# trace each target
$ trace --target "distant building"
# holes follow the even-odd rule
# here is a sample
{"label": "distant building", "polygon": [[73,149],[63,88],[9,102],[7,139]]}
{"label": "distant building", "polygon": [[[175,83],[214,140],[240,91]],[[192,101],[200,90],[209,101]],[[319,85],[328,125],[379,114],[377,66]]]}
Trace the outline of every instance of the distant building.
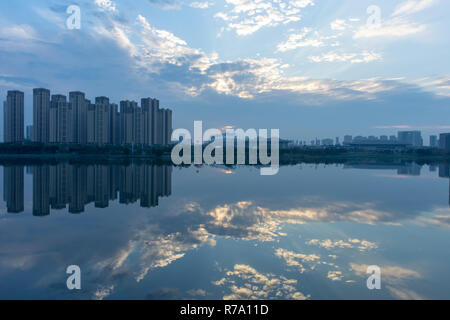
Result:
{"label": "distant building", "polygon": [[398,133],[398,142],[413,146],[414,147],[419,147],[423,146],[423,140],[420,131],[401,131],[399,132]]}
{"label": "distant building", "polygon": [[438,147],[438,139],[436,135],[431,135],[430,138],[430,147]]}
{"label": "distant building", "polygon": [[349,144],[353,142],[353,139],[351,135],[345,135],[344,138],[343,144],[345,145]]}
{"label": "distant building", "polygon": [[26,125],[26,140],[28,141],[32,141],[33,139],[32,134],[33,136],[33,127],[32,125],[28,125],[27,127]]}
{"label": "distant building", "polygon": [[20,91],[8,91],[7,95],[7,99],[4,104],[4,142],[9,143],[15,143],[24,141],[24,93]]}
{"label": "distant building", "polygon": [[324,146],[332,146],[334,142],[333,139],[323,139],[321,143]]}
{"label": "distant building", "polygon": [[439,143],[439,147],[443,149],[450,150],[450,133],[442,133],[444,134],[440,134]]}

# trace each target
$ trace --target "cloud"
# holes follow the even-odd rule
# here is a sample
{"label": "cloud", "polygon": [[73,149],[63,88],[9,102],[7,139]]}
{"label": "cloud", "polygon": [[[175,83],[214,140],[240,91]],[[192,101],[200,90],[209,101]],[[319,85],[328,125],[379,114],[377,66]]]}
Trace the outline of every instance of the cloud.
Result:
{"label": "cloud", "polygon": [[395,288],[391,286],[386,286],[386,287],[393,296],[398,299],[405,300],[424,300],[426,299],[417,293],[415,291],[401,288]]}
{"label": "cloud", "polygon": [[390,19],[382,20],[380,26],[375,26],[365,25],[355,32],[353,38],[356,39],[380,37],[392,38],[409,36],[420,33],[426,30],[427,26],[424,24],[420,24],[409,21],[409,16],[430,7],[439,1],[433,0],[409,0],[398,5],[395,9]]}
{"label": "cloud", "polygon": [[423,10],[428,8],[432,6],[438,2],[437,0],[409,0],[400,4],[396,7],[392,16],[396,16],[409,15]]}
{"label": "cloud", "polygon": [[207,9],[209,7],[210,3],[206,1],[202,2],[200,2],[194,1],[189,4],[190,7],[200,9]]}
{"label": "cloud", "polygon": [[349,26],[345,19],[337,19],[330,23],[330,26],[333,31],[334,30],[341,31],[346,30]]}
{"label": "cloud", "polygon": [[[290,34],[288,38],[285,42],[278,44],[277,51],[282,52],[293,50],[300,47],[321,47],[327,45],[327,41],[331,39],[336,39],[338,36],[322,36],[317,32],[312,32],[312,28],[304,28],[298,33],[294,33]],[[335,41],[331,46],[336,46],[339,44]]]}
{"label": "cloud", "polygon": [[381,26],[377,27],[373,27],[364,25],[358,30],[354,33],[353,38],[356,39],[382,37],[394,38],[397,37],[403,37],[423,32],[426,28],[426,25],[421,24],[411,23],[402,19],[392,19],[383,22]]}
{"label": "cloud", "polygon": [[113,1],[109,0],[95,0],[96,5],[102,10],[105,11],[116,12],[116,5]]}
{"label": "cloud", "polygon": [[313,0],[282,0],[274,2],[266,0],[226,0],[227,5],[231,7],[227,12],[218,12],[215,17],[227,22],[227,30],[234,30],[237,35],[244,36],[252,34],[264,27],[274,27],[282,24],[284,25],[301,20],[301,10],[309,6],[314,6]]}
{"label": "cloud", "polygon": [[325,53],[319,56],[310,56],[309,59],[313,62],[319,63],[322,62],[340,62],[361,63],[367,63],[381,60],[381,54],[372,52],[365,51],[361,53],[340,53],[332,51],[332,52]]}
{"label": "cloud", "polygon": [[150,4],[157,6],[163,9],[169,10],[176,9],[176,10],[181,9],[182,3],[180,3],[176,0],[148,0]]}
{"label": "cloud", "polygon": [[35,29],[29,25],[25,24],[22,24],[18,25],[13,25],[5,27],[0,28],[0,38],[6,38],[12,40],[34,40],[38,39]]}

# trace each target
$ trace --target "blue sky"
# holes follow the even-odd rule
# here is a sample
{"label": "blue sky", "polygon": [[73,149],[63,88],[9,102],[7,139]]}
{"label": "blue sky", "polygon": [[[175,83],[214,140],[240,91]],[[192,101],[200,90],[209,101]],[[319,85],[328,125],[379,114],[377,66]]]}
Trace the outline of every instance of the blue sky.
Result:
{"label": "blue sky", "polygon": [[[90,99],[103,95],[109,96],[113,102],[150,96],[159,98],[162,106],[174,109],[174,127],[192,128],[194,120],[203,120],[206,127],[279,128],[281,136],[307,140],[345,135],[393,134],[400,128],[421,129],[425,135],[450,131],[450,62],[448,58],[450,21],[447,16],[450,11],[450,2],[442,0],[365,1],[301,0],[215,0],[205,1],[153,0],[117,1],[101,0],[34,0],[0,1],[0,100],[5,100],[6,90],[18,89],[26,92],[26,124],[32,122],[32,106],[31,91],[33,87],[48,87],[55,93],[67,94],[71,90],[83,90]],[[71,30],[66,27],[66,8],[75,4],[81,9],[81,30]]]}

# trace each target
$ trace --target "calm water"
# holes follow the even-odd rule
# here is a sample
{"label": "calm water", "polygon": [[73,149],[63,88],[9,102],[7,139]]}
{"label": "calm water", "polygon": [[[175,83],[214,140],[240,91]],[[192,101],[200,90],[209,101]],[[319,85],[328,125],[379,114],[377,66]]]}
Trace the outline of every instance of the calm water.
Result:
{"label": "calm water", "polygon": [[[0,298],[51,299],[241,299],[389,299],[450,298],[450,250],[449,165],[435,167],[412,165],[314,165],[306,164],[281,168],[277,176],[259,176],[259,168],[241,167],[231,169],[216,167],[173,168],[168,166],[134,165],[72,165],[61,163],[57,165],[5,166],[1,171],[3,201],[0,207]],[[78,264],[82,273],[82,290],[69,291],[66,286],[66,267]],[[367,290],[367,265],[381,266],[382,290]]]}

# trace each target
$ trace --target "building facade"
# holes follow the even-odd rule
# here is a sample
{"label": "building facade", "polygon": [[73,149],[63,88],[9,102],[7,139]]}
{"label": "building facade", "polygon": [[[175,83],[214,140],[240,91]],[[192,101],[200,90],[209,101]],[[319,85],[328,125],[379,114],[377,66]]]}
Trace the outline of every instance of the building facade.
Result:
{"label": "building facade", "polygon": [[24,141],[24,93],[20,91],[8,91],[7,95],[7,99],[4,104],[4,142],[9,143],[19,143]]}

